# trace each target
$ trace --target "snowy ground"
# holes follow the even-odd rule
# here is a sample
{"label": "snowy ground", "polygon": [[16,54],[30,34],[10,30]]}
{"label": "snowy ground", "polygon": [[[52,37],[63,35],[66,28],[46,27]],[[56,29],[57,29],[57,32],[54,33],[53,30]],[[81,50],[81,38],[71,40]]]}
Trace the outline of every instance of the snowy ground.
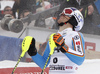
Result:
{"label": "snowy ground", "polygon": [[[99,71],[100,67],[100,59],[90,59],[92,60],[86,59],[83,64],[83,65],[80,66],[78,70],[77,74],[100,74],[100,69]],[[0,69],[5,68],[11,68],[15,66],[16,62],[10,61],[1,61],[0,64]],[[19,67],[36,67],[38,66],[34,63],[24,63],[20,62],[18,66]]]}
{"label": "snowy ground", "polygon": [[85,60],[85,63],[84,61],[83,65],[80,66],[78,70],[78,73],[76,74],[100,74],[100,59],[92,59],[90,60]]}

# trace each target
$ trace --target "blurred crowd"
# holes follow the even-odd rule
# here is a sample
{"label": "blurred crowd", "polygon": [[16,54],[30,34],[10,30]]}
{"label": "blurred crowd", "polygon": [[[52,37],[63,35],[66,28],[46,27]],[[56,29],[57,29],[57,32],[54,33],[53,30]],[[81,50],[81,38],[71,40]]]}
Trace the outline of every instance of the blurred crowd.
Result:
{"label": "blurred crowd", "polygon": [[[92,21],[91,17],[92,17],[93,13],[97,10],[94,4],[94,2],[98,1],[96,0],[0,0],[1,1],[14,1],[14,3],[12,7],[8,6],[5,6],[3,10],[0,10],[0,19],[1,19],[7,14],[13,15],[12,16],[12,18],[16,18],[18,19],[23,18],[27,16],[28,16],[28,14],[32,13],[32,14],[43,11],[47,9],[51,8],[55,6],[60,5],[59,11],[56,11],[59,13],[56,15],[56,18],[54,18],[55,16],[53,17],[49,17],[50,22],[50,21],[53,22],[52,25],[52,27],[47,27],[49,28],[58,29],[57,23],[56,22],[59,17],[59,15],[64,8],[67,7],[75,7],[81,11],[83,15],[86,20],[89,19],[91,19],[90,21],[87,21],[88,22]],[[46,19],[42,18],[44,19],[39,19],[35,21],[35,26],[40,27],[46,27],[46,22],[44,22],[48,19]],[[48,24],[51,25],[50,23]]]}
{"label": "blurred crowd", "polygon": [[[10,14],[14,16],[14,18],[18,18],[19,19],[24,17],[24,11],[25,13],[28,12],[34,13],[45,10],[46,9],[48,9],[52,7],[60,4],[60,0],[0,0],[1,1],[14,1],[14,3],[12,7],[8,6],[4,6],[6,7],[2,10],[0,11],[2,11],[1,14],[5,15],[6,14]],[[0,5],[0,7],[1,7],[1,6]],[[10,10],[9,11],[9,9],[10,9]]]}
{"label": "blurred crowd", "polygon": [[[12,7],[8,5],[9,6],[5,6],[3,10],[0,10],[0,20],[7,14],[13,15],[12,16],[12,18],[20,19],[25,17],[29,14],[32,13],[32,14],[43,11],[47,9],[51,8],[55,6],[60,5],[61,1],[62,0],[1,0],[1,2],[4,1],[14,1],[14,3]],[[35,21],[35,26],[38,27],[46,27],[46,22],[45,23],[46,19],[42,19],[44,18],[40,19],[39,19]],[[52,17],[49,18],[51,22],[53,22],[54,25],[54,21]],[[49,28],[52,28],[52,26],[49,26]],[[49,21],[49,23],[47,22],[49,25],[50,23]],[[0,6],[2,7],[1,4]],[[48,19],[46,20],[48,21]]]}

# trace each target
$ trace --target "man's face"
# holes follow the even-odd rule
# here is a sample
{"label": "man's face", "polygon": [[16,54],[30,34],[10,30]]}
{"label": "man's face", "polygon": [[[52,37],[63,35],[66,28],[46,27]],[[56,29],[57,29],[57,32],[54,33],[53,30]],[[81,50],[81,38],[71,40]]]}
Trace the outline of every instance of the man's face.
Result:
{"label": "man's face", "polygon": [[4,10],[4,14],[11,14],[12,16],[12,10],[9,6],[9,8],[7,8]]}
{"label": "man's face", "polygon": [[57,22],[60,23],[64,23],[66,22],[71,18],[63,14],[61,14]]}

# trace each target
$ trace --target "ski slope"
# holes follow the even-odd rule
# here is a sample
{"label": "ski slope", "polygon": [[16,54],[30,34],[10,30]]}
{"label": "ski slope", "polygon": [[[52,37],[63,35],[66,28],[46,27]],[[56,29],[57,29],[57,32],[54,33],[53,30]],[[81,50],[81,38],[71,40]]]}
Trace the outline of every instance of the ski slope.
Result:
{"label": "ski slope", "polygon": [[85,60],[83,64],[79,67],[78,72],[77,74],[100,74],[100,59],[93,59],[89,60]]}
{"label": "ski slope", "polygon": [[[100,74],[100,59],[90,59],[92,60],[86,59],[84,62],[79,68],[77,72],[77,74]],[[8,68],[13,68],[17,62],[15,61],[10,61],[4,60],[6,61],[1,61],[0,64],[0,69]],[[21,62],[20,62],[18,66],[18,67],[22,67],[20,69],[20,73],[22,68],[23,69],[24,67],[28,68],[27,67],[39,67],[34,63],[27,63],[23,62],[25,63]],[[36,74],[34,73],[28,73],[31,74]],[[17,74],[21,74],[19,73],[14,73]],[[22,73],[25,74],[29,74],[27,73]],[[6,74],[8,74],[7,72]],[[38,72],[37,74],[39,74]],[[32,68],[32,69],[33,69],[34,68]],[[2,70],[0,70],[0,71],[1,71]],[[45,72],[45,74],[46,74],[46,73]]]}

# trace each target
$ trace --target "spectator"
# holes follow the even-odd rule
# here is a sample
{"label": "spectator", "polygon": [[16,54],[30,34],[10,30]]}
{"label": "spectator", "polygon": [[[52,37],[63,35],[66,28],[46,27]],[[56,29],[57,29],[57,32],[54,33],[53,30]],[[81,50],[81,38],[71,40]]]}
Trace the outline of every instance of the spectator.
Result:
{"label": "spectator", "polygon": [[[42,3],[41,1],[40,5],[36,10],[36,12],[39,12],[44,10],[47,9],[51,8],[51,3],[47,0],[42,0]],[[40,1],[37,1],[38,5]]]}
{"label": "spectator", "polygon": [[97,27],[98,23],[99,25],[99,20],[97,19],[100,19],[100,16],[96,7],[94,4],[94,1],[90,1],[92,2],[88,7],[88,12],[86,16],[84,16],[85,18],[85,23],[84,21],[85,25],[83,26],[83,30],[82,28],[81,32],[89,34],[95,34],[93,35],[98,34],[99,34],[100,30],[100,28]]}
{"label": "spectator", "polygon": [[4,9],[4,16],[5,14],[9,14],[13,15],[12,8],[10,6],[6,6]]}
{"label": "spectator", "polygon": [[[1,0],[0,3],[0,20],[5,16],[3,15],[7,14],[13,15],[12,8],[12,4],[13,6],[14,1],[8,0],[10,1],[6,0]],[[7,2],[8,2],[8,3],[7,4]]]}
{"label": "spectator", "polygon": [[30,14],[30,11],[28,10],[22,10],[24,11],[20,14],[20,18],[24,18],[25,17],[29,14]]}
{"label": "spectator", "polygon": [[41,5],[46,9],[52,8],[51,7],[51,3],[47,0],[42,0],[42,1]]}
{"label": "spectator", "polygon": [[37,12],[36,11],[36,9],[34,7],[36,3],[36,0],[15,0],[15,2],[13,6],[13,9],[14,17],[17,17],[16,13],[17,11],[18,17],[19,20],[20,16],[20,14],[24,11],[22,10],[27,10],[33,13]]}
{"label": "spectator", "polygon": [[14,18],[13,14],[12,9],[10,6],[6,6],[4,9],[4,17],[7,13],[8,14],[12,15],[12,18]]}

